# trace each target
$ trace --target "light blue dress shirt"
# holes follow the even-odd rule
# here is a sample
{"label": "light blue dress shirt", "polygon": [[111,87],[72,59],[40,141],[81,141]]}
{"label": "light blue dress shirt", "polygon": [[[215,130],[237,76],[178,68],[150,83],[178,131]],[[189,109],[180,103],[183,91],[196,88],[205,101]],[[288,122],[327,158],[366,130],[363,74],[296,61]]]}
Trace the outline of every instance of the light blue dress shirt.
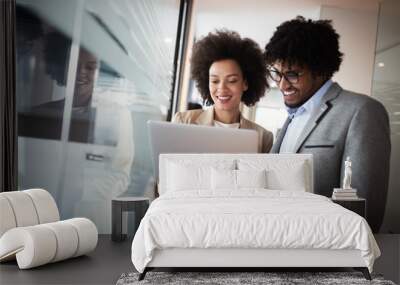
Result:
{"label": "light blue dress shirt", "polygon": [[297,108],[287,108],[288,113],[291,120],[290,124],[289,124],[282,142],[279,153],[296,153],[295,147],[300,136],[308,122],[314,113],[319,110],[321,103],[323,97],[329,88],[333,84],[332,80],[326,81],[314,95],[301,106]]}

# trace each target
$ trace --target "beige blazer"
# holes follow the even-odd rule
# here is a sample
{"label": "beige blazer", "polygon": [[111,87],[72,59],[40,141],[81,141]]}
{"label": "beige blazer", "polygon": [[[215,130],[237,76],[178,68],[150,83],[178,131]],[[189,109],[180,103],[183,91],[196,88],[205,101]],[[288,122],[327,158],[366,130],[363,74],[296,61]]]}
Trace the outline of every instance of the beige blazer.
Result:
{"label": "beige blazer", "polygon": [[[212,107],[205,110],[200,109],[196,110],[192,110],[184,112],[177,112],[172,119],[172,123],[177,123],[192,124],[214,126],[214,108]],[[259,142],[258,146],[259,152],[264,153],[268,153],[272,147],[273,139],[273,134],[257,124],[246,119],[242,116],[240,116],[240,121],[239,128],[246,129],[251,129],[256,130],[259,135]]]}

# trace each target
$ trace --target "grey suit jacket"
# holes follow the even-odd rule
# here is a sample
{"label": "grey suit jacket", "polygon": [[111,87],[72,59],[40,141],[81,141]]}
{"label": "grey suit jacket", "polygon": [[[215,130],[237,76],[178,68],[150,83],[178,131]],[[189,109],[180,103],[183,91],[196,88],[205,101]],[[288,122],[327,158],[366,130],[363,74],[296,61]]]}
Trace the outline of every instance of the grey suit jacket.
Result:
{"label": "grey suit jacket", "polygon": [[[192,110],[184,112],[178,112],[173,116],[172,122],[177,123],[204,125],[213,126],[214,124],[214,108],[212,107],[204,111],[200,109],[196,110]],[[255,123],[248,120],[241,115],[239,127],[245,129],[251,129],[256,130],[259,136],[259,141],[258,146],[259,152],[265,153],[269,152],[272,146],[273,140],[273,134]]]}
{"label": "grey suit jacket", "polygon": [[[323,97],[321,108],[307,123],[296,145],[296,153],[313,153],[314,163],[314,193],[330,197],[334,187],[341,187],[344,173],[344,162],[348,155],[352,160],[352,187],[357,189],[359,196],[367,199],[367,220],[374,232],[378,232],[384,215],[387,193],[390,162],[390,153],[391,149],[389,121],[387,112],[382,104],[369,96],[353,93],[342,89],[338,84],[334,83]],[[270,152],[278,153],[289,122],[287,119]]]}

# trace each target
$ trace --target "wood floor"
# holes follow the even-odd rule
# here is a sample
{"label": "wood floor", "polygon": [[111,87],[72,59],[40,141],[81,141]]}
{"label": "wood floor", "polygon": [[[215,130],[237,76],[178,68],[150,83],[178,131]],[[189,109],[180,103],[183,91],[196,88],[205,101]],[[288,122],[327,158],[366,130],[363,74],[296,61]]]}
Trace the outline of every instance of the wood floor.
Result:
{"label": "wood floor", "polygon": [[[55,263],[32,269],[26,270],[19,270],[17,266],[16,262],[0,263],[0,285],[30,284],[115,284],[122,273],[135,271],[130,258],[131,238],[119,243],[112,242],[109,235],[101,235],[96,250],[88,255]],[[385,278],[393,281],[398,285],[400,281],[400,235],[377,235],[376,239],[382,252],[382,256],[376,261],[373,272],[383,274]]]}

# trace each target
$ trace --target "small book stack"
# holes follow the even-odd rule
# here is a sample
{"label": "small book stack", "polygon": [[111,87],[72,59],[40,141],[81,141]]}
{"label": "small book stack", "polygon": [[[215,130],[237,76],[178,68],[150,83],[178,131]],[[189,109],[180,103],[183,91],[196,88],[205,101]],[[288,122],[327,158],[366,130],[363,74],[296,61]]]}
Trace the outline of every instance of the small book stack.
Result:
{"label": "small book stack", "polygon": [[356,199],[358,198],[356,189],[350,189],[334,188],[333,194],[332,195],[332,199],[341,200],[349,200]]}

